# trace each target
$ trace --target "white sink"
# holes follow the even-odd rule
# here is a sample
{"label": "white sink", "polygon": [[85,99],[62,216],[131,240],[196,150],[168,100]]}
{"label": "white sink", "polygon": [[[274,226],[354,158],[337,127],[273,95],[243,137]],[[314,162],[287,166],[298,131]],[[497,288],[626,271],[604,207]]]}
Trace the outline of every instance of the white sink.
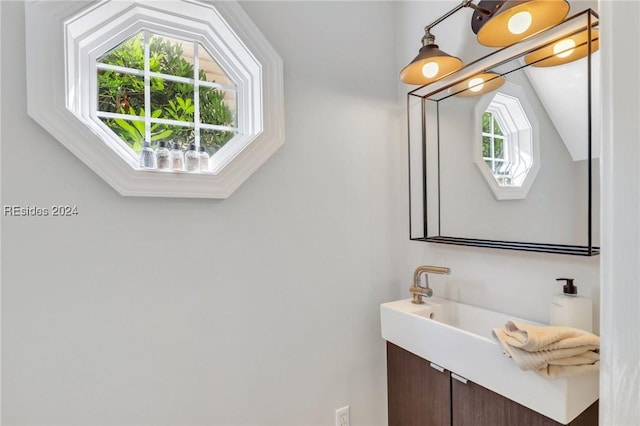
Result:
{"label": "white sink", "polygon": [[412,304],[410,299],[381,304],[381,331],[384,339],[516,402],[563,424],[567,424],[598,399],[599,379],[597,372],[563,379],[548,380],[531,371],[523,371],[509,358],[503,354],[501,346],[492,337],[491,330],[504,325],[512,316],[444,299],[432,297],[422,305]]}

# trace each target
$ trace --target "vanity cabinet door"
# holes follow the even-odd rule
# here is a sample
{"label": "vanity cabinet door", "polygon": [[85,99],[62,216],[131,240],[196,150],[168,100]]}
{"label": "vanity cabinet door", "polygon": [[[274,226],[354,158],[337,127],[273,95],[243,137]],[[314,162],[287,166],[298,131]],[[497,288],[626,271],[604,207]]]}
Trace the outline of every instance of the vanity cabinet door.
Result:
{"label": "vanity cabinet door", "polygon": [[470,381],[464,383],[452,378],[452,396],[453,426],[475,426],[479,425],[508,426],[516,425],[521,426],[557,426],[561,424],[553,420]]}
{"label": "vanity cabinet door", "polygon": [[388,410],[388,426],[442,426],[451,424],[451,387],[449,371],[441,371],[431,366],[429,362],[387,341]]}
{"label": "vanity cabinet door", "polygon": [[[462,382],[455,379],[453,373],[451,382],[452,390],[452,398],[453,426],[476,426],[481,425],[504,426],[562,426],[562,424],[470,381]],[[567,426],[598,426],[598,401],[596,401]]]}

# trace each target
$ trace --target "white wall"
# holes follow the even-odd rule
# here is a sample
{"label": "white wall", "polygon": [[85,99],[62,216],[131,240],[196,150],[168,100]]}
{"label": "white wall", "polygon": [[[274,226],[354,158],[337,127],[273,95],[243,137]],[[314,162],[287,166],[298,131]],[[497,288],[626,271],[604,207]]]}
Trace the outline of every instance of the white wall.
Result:
{"label": "white wall", "polygon": [[[430,280],[436,295],[444,295],[460,301],[539,321],[548,322],[550,302],[553,294],[561,292],[560,286],[554,279],[558,277],[573,277],[581,295],[594,298],[594,328],[598,330],[599,288],[599,257],[585,258],[574,256],[519,252],[480,248],[451,246],[409,241],[402,242],[403,262],[407,280],[400,285],[399,290],[406,295],[406,287],[410,280],[410,271],[420,264],[430,264],[451,267],[451,276],[435,276]],[[458,3],[447,1],[429,1],[425,2],[399,2],[397,16],[397,69],[401,69],[416,55],[424,27]],[[449,19],[435,27],[432,31],[441,49],[450,54],[458,56],[467,63],[492,51],[478,45],[470,28],[472,10],[464,9]],[[413,86],[401,85],[400,92],[405,93]],[[406,129],[401,129],[402,138],[406,137]]]}
{"label": "white wall", "polygon": [[603,1],[602,6],[602,30],[604,122],[602,163],[603,173],[603,223],[602,288],[602,348],[600,424],[604,426],[636,426],[640,424],[640,235],[640,123],[640,83],[637,78],[640,73],[640,49],[636,41],[640,38],[640,3],[627,1],[623,2]]}
{"label": "white wall", "polygon": [[331,425],[335,408],[350,404],[353,425],[386,424],[385,345],[379,335],[379,303],[399,298],[396,267],[400,262],[396,249],[405,230],[397,219],[405,207],[397,207],[398,165],[404,161],[397,136],[396,68],[394,58],[394,5],[384,2],[281,2],[242,3],[285,61],[286,144],[227,201],[123,198],[27,116],[25,102],[24,19],[22,2],[2,2],[2,204],[47,207],[56,204],[78,205],[77,218],[2,218],[3,424],[188,425]]}

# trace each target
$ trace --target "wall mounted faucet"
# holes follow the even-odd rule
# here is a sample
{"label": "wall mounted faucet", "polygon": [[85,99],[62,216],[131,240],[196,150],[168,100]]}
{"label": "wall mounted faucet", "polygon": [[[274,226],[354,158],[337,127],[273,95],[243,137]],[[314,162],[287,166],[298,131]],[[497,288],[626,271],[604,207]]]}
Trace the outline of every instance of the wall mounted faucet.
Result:
{"label": "wall mounted faucet", "polygon": [[[414,272],[414,277],[412,286],[409,289],[412,295],[412,303],[417,304],[424,304],[422,297],[432,297],[434,291],[429,287],[428,280],[428,273],[441,274],[449,275],[451,271],[450,268],[446,267],[432,266],[423,265],[416,268]],[[425,287],[421,286],[421,276],[425,275]]]}

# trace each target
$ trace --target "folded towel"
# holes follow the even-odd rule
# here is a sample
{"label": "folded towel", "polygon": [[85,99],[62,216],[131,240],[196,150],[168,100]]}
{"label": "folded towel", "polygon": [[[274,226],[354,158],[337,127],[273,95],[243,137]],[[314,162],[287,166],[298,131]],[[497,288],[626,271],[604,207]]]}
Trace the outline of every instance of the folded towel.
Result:
{"label": "folded towel", "polygon": [[593,364],[575,365],[548,365],[547,367],[540,369],[534,371],[545,378],[553,379],[567,377],[594,372],[597,373],[599,370],[599,360],[593,362]]}
{"label": "folded towel", "polygon": [[530,352],[544,350],[549,350],[587,346],[599,346],[600,342],[600,338],[596,335],[585,331],[569,327],[549,326],[538,326],[519,321],[512,320],[505,323],[506,342],[510,345]]}
{"label": "folded towel", "polygon": [[599,337],[591,333],[569,327],[537,326],[518,321],[508,321],[504,329],[494,329],[493,334],[500,343],[507,355],[511,357],[522,370],[532,370],[545,377],[550,378],[565,377],[592,371],[597,371],[599,367]]}

